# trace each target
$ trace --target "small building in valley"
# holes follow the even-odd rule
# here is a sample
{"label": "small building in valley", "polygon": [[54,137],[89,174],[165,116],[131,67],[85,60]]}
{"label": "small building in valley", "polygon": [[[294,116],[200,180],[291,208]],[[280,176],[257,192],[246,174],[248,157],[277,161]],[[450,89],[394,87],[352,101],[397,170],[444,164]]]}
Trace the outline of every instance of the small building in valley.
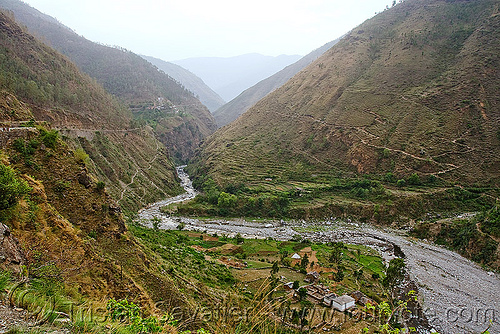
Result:
{"label": "small building in valley", "polygon": [[335,298],[331,300],[331,307],[336,309],[342,312],[355,306],[355,299],[350,296],[346,295],[342,295],[342,296]]}
{"label": "small building in valley", "polygon": [[303,287],[307,290],[307,296],[311,298],[311,301],[317,303],[321,303],[323,300],[325,295],[329,294],[330,292],[329,288],[323,285],[315,285],[311,284]]}
{"label": "small building in valley", "polygon": [[328,307],[331,307],[332,305],[332,300],[338,297],[335,293],[330,293],[326,295],[325,295],[323,299],[323,304]]}
{"label": "small building in valley", "polygon": [[320,276],[319,272],[313,271],[306,274],[306,278],[303,280],[306,282],[308,282],[312,284],[317,282],[319,280]]}

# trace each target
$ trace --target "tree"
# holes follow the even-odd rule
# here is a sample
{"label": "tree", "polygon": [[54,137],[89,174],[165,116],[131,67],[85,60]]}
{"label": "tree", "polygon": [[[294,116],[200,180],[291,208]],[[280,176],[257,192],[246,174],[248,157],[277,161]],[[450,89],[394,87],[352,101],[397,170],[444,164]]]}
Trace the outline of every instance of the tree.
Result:
{"label": "tree", "polygon": [[233,194],[229,194],[225,192],[221,192],[218,197],[217,201],[217,205],[220,207],[225,208],[229,208],[234,206],[237,200],[237,196]]}
{"label": "tree", "polygon": [[411,185],[421,185],[421,181],[419,175],[416,173],[414,173],[409,176],[411,177],[408,177],[408,181],[407,183]]}
{"label": "tree", "polygon": [[391,260],[388,267],[386,271],[386,276],[383,280],[383,286],[393,289],[397,285],[403,281],[406,273],[404,260],[400,258],[396,258]]}
{"label": "tree", "polygon": [[44,145],[50,148],[55,149],[56,147],[57,141],[59,137],[59,134],[57,130],[50,130],[40,129],[40,136]]}
{"label": "tree", "polygon": [[354,272],[354,276],[355,276],[357,280],[361,279],[363,275],[363,269],[358,269],[360,270],[355,270]]}
{"label": "tree", "polygon": [[97,191],[102,192],[105,188],[105,182],[101,181],[98,181],[96,185],[96,187]]}
{"label": "tree", "polygon": [[330,255],[330,262],[338,264],[338,265],[342,263],[343,250],[345,247],[344,243],[342,242],[334,242],[332,251]]}
{"label": "tree", "polygon": [[307,290],[303,287],[301,288],[299,288],[298,291],[299,300],[303,300],[307,295]]}
{"label": "tree", "polygon": [[237,236],[236,234],[235,239],[237,244],[241,244],[244,243],[244,239],[239,232],[238,234],[237,232]]}
{"label": "tree", "polygon": [[161,219],[160,219],[157,217],[153,217],[152,222],[153,228],[154,230],[158,230],[159,228],[160,222],[161,224]]}
{"label": "tree", "polygon": [[273,264],[271,271],[271,274],[277,274],[279,272],[279,268],[278,261],[275,261]]}
{"label": "tree", "polygon": [[9,166],[7,166],[0,162],[0,210],[8,209],[16,205],[19,199],[28,194],[31,190],[26,181],[17,178],[14,170]]}
{"label": "tree", "polygon": [[[380,333],[392,334],[407,333],[407,330],[401,331],[400,325],[395,320],[399,314],[403,320],[413,318],[411,308],[408,307],[408,303],[418,303],[418,298],[416,293],[414,290],[410,290],[403,299],[398,301],[395,307],[391,309],[391,305],[385,301],[382,302],[376,306],[367,303],[365,307],[365,312],[374,314],[377,313],[380,315],[379,326],[375,332]],[[416,332],[416,328],[412,327],[408,327],[409,333]],[[362,333],[367,333],[370,331],[367,327],[362,329]],[[481,334],[487,333],[485,331]]]}
{"label": "tree", "polygon": [[298,282],[297,280],[293,282],[292,289],[296,290],[298,289],[300,285],[299,280]]}
{"label": "tree", "polygon": [[282,263],[284,259],[288,257],[289,252],[285,249],[281,249],[283,250],[280,250],[280,260]]}
{"label": "tree", "polygon": [[344,278],[344,270],[345,268],[343,266],[339,265],[338,267],[337,265],[337,269],[336,273],[333,274],[333,280],[337,282],[341,282]]}
{"label": "tree", "polygon": [[304,269],[306,269],[309,264],[309,259],[307,254],[305,254],[302,258],[300,263],[300,267]]}

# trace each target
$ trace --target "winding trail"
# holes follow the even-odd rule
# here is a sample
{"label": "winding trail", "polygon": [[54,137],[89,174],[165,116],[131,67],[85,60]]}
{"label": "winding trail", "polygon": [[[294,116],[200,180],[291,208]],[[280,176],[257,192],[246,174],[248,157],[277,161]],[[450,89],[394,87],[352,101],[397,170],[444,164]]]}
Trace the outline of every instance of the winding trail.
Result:
{"label": "winding trail", "polygon": [[[123,186],[121,193],[120,200],[119,198],[118,203],[123,200],[124,195],[125,193],[131,185],[135,182],[135,177],[139,174],[137,173],[142,172],[145,170],[149,170],[152,168],[152,164],[158,159],[159,155],[159,153],[160,145],[158,141],[156,141],[156,153],[152,160],[147,163],[149,167],[145,168],[141,168],[135,161],[136,168],[137,167],[135,172],[133,176],[131,177],[131,181],[127,184]],[[131,156],[127,153],[130,159],[130,161],[134,161]],[[155,186],[158,190],[159,188],[152,182],[151,182],[153,186]],[[141,196],[141,201],[144,196],[144,194],[142,198]],[[162,192],[165,194],[163,191]]]}
{"label": "winding trail", "polygon": [[[257,222],[240,219],[229,220],[221,219],[204,220],[184,217],[168,217],[160,212],[160,207],[194,198],[197,194],[188,176],[184,171],[184,166],[179,166],[177,172],[187,193],[155,203],[139,212],[140,222],[146,226],[152,227],[152,219],[156,217],[161,221],[157,226],[162,229],[176,229],[180,223],[185,224],[185,229],[202,231],[233,236],[238,233],[247,238],[272,238],[280,240],[290,240],[295,233],[316,242],[342,241],[347,243],[367,245],[377,250],[387,262],[394,257],[400,248],[404,255],[410,277],[418,286],[420,299],[426,316],[430,324],[441,334],[456,333],[480,333],[486,329],[492,320],[490,333],[500,333],[500,278],[498,274],[486,271],[476,264],[453,252],[429,243],[407,237],[401,231],[382,229],[367,225],[332,218],[317,222],[296,221],[292,222],[278,221]],[[418,331],[423,334],[430,331]]]}
{"label": "winding trail", "polygon": [[[380,138],[379,136],[372,133],[367,130],[365,125],[361,126],[354,126],[340,125],[333,123],[327,122],[323,119],[318,119],[308,114],[305,115],[294,112],[290,110],[290,113],[285,113],[274,110],[269,111],[281,117],[288,118],[294,118],[299,120],[307,119],[311,119],[313,122],[322,124],[334,129],[347,129],[352,130],[358,133],[357,137],[363,145],[376,149],[386,149],[397,154],[401,154],[415,160],[427,162],[429,160],[441,169],[438,171],[425,174],[438,176],[460,168],[462,167],[449,163],[442,163],[435,160],[440,156],[457,152],[445,152],[436,156],[423,157],[404,151],[406,150],[396,149],[381,145],[376,145],[371,142]],[[369,110],[363,111],[375,117],[375,121],[382,124],[386,124],[386,121],[379,115]],[[305,152],[298,150],[294,150],[325,165],[330,165]],[[457,153],[464,154],[474,151],[475,149],[467,145],[463,145],[467,147],[468,151]],[[457,138],[449,142],[458,145],[462,145],[456,142],[461,138]],[[361,133],[369,138],[365,138],[359,136]],[[408,101],[409,100],[402,96],[404,100]]]}

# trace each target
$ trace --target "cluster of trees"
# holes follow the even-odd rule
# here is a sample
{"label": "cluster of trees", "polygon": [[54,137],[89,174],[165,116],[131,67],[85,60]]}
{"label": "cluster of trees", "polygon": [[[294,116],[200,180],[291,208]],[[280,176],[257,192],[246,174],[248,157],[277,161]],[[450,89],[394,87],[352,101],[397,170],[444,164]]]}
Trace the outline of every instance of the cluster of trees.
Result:
{"label": "cluster of trees", "polygon": [[345,268],[342,263],[343,261],[343,250],[347,248],[343,242],[333,242],[332,245],[333,248],[330,254],[330,256],[329,261],[334,264],[336,265],[336,271],[333,275],[333,277],[334,281],[339,282],[343,280],[345,276],[344,272]]}
{"label": "cluster of trees", "polygon": [[[205,210],[210,214],[221,216],[284,217],[288,212],[291,201],[296,194],[293,192],[279,192],[259,193],[255,194],[243,185],[236,186],[231,184],[222,189],[211,179],[208,179],[200,185],[203,193],[195,198],[193,203],[205,206]],[[180,213],[190,213],[191,204],[180,205],[178,209]]]}
{"label": "cluster of trees", "polygon": [[372,180],[365,178],[363,179],[337,179],[333,182],[331,182],[330,186],[325,190],[330,191],[338,192],[340,191],[349,196],[357,198],[380,198],[388,196],[384,187],[380,182],[376,180]]}
{"label": "cluster of trees", "polygon": [[[454,221],[442,224],[437,233],[430,229],[431,222],[421,222],[411,233],[412,235],[423,239],[429,239],[433,240],[437,243],[456,251],[462,255],[482,264],[490,265],[497,260],[497,249],[499,244],[496,240],[500,235],[500,211],[497,206],[493,206],[471,219],[458,219]],[[460,190],[464,198],[468,198],[473,201],[475,194],[464,190]]]}

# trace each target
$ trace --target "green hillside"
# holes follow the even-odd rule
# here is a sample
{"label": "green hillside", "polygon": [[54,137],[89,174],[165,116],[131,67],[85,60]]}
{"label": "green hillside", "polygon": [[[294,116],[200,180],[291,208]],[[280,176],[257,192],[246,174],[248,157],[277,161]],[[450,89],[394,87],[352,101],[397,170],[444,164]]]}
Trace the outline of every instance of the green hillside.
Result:
{"label": "green hillside", "polygon": [[77,34],[70,29],[57,22],[54,18],[41,13],[37,10],[18,0],[0,0],[0,7],[13,12],[16,20],[27,27],[30,32],[72,60],[81,70],[97,80],[108,91],[129,107],[137,124],[142,125],[146,124],[152,126],[160,140],[168,149],[171,156],[182,161],[190,157],[202,139],[212,133],[216,128],[214,120],[207,108],[189,91],[173,79],[139,56],[127,50],[116,47],[106,46],[92,42]]}
{"label": "green hillside", "polygon": [[[326,215],[344,212],[342,208],[374,218],[374,203],[379,203],[389,216],[393,215],[395,201],[404,203],[399,207],[401,215],[451,209],[441,197],[453,185],[473,187],[481,194],[468,196],[488,202],[496,196],[500,182],[500,103],[499,94],[500,17],[497,1],[448,1],[427,0],[403,2],[383,12],[354,29],[335,46],[281,87],[260,101],[233,123],[219,130],[205,142],[191,169],[201,186],[210,177],[221,189],[232,189],[242,183],[252,191],[274,194],[284,192],[298,210],[311,209]],[[408,202],[417,198],[417,209],[408,209]],[[465,198],[453,196],[456,203],[466,203]]]}
{"label": "green hillside", "polygon": [[[64,136],[72,147],[79,150],[80,158],[99,179],[106,184],[110,193],[125,210],[136,210],[148,203],[180,192],[173,164],[169,159],[166,151],[156,139],[151,129],[138,127],[133,120],[130,111],[123,107],[97,83],[87,75],[81,74],[77,67],[64,57],[52,49],[38,42],[35,38],[24,31],[9,17],[2,13],[0,24],[0,56],[1,60],[0,75],[0,120],[2,126],[13,127],[40,124],[44,123],[50,128]],[[146,193],[145,188],[150,188],[152,183],[156,186]]]}

